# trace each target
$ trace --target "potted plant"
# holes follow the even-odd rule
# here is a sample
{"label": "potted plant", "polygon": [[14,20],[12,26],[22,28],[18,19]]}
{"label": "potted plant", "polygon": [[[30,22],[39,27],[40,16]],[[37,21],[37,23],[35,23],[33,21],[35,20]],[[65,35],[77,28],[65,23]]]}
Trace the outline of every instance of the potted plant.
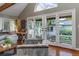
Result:
{"label": "potted plant", "polygon": [[12,43],[11,39],[9,38],[5,38],[4,43],[3,43],[5,47],[11,47]]}

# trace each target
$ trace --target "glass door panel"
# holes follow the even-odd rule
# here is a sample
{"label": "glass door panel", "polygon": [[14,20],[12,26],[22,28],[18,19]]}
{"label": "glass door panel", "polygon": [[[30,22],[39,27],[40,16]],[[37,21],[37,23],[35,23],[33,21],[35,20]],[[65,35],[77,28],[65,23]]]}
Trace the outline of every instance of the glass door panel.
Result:
{"label": "glass door panel", "polygon": [[42,19],[36,19],[35,22],[35,35],[36,39],[42,39]]}
{"label": "glass door panel", "polygon": [[61,16],[63,17],[59,17],[59,39],[60,43],[64,43],[72,45],[72,16]]}
{"label": "glass door panel", "polygon": [[28,28],[28,39],[33,39],[34,37],[34,20],[32,19],[28,19],[27,23],[29,24],[27,24]]}
{"label": "glass door panel", "polygon": [[54,17],[49,17],[51,18],[47,18],[47,40],[51,41],[52,42],[56,42],[56,18]]}

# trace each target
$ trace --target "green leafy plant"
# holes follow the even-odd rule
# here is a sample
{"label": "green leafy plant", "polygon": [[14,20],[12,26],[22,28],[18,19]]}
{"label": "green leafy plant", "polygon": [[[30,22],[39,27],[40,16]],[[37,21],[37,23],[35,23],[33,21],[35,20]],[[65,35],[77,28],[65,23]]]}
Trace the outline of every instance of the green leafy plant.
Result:
{"label": "green leafy plant", "polygon": [[7,38],[5,38],[4,43],[5,44],[12,44],[12,43],[11,39]]}

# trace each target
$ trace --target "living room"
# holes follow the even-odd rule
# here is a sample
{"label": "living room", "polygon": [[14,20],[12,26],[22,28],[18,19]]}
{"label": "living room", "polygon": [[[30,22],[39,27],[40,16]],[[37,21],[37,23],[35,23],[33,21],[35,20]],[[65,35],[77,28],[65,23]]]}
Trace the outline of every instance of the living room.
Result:
{"label": "living room", "polygon": [[79,36],[78,37],[79,33],[79,29],[78,31],[79,26],[79,22],[78,18],[79,12],[78,14],[79,10],[79,3],[0,3],[0,55],[3,56],[79,56],[79,38],[78,40]]}

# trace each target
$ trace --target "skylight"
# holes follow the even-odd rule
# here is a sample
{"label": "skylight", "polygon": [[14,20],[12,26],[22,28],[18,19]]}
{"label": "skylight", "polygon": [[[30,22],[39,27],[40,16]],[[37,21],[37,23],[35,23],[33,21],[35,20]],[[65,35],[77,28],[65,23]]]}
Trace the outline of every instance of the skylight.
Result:
{"label": "skylight", "polygon": [[39,3],[37,4],[36,4],[34,12],[35,10],[35,12],[44,10],[54,8],[58,7],[58,4],[54,3]]}

